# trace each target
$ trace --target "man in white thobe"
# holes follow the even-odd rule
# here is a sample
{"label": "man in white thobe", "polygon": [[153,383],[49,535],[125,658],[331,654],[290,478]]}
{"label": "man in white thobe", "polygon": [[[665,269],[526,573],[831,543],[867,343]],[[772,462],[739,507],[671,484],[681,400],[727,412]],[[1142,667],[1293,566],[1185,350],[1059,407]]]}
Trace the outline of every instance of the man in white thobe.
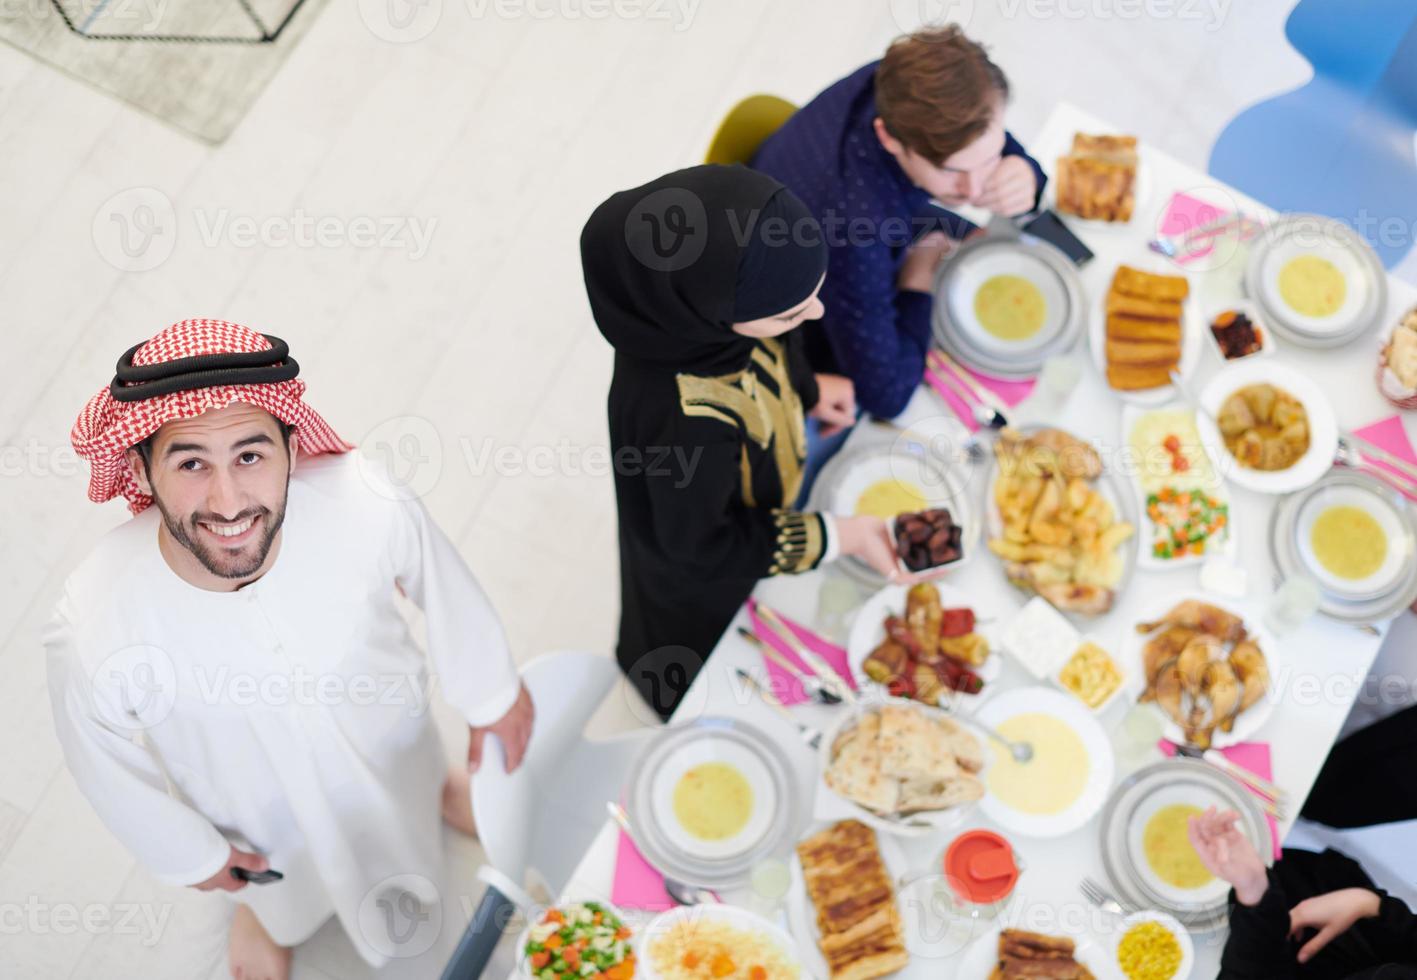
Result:
{"label": "man in white thobe", "polygon": [[[440,813],[466,827],[466,772],[449,779],[427,704],[434,685],[395,600],[399,591],[423,610],[436,687],[471,727],[469,764],[476,766],[487,731],[502,739],[514,764],[524,752],[533,717],[495,613],[457,551],[418,502],[369,469],[307,404],[284,343],[219,320],[180,322],[124,355],[112,386],[92,399],[74,428],[75,449],[93,464],[92,499],[125,495],[137,516],[107,534],[67,580],[45,638],[55,722],[69,768],[105,824],[155,876],[170,883],[231,892],[238,901],[230,942],[232,975],[240,980],[285,980],[291,951],[334,913],[363,958],[374,966],[426,949],[442,868]],[[283,878],[247,885],[244,877],[275,871]]]}

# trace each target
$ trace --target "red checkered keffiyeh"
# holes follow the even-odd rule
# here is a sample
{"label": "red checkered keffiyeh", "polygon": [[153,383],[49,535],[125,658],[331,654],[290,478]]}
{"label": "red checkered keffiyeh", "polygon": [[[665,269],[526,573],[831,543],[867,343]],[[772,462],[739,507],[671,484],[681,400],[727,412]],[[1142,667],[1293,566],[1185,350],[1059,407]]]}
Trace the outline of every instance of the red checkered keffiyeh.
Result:
{"label": "red checkered keffiyeh", "polygon": [[[355,447],[341,439],[322,417],[301,400],[307,385],[294,377],[286,381],[206,387],[178,391],[144,400],[125,402],[115,399],[107,386],[88,401],[71,430],[71,442],[77,454],[92,464],[88,497],[102,503],[120,494],[127,498],[130,511],[136,515],[151,504],[151,498],[141,492],[125,458],[126,451],[148,437],[168,421],[191,418],[238,401],[258,406],[297,430],[299,451],[303,455],[345,452]],[[133,353],[132,366],[139,367],[204,355],[260,352],[273,349],[266,337],[246,327],[221,320],[191,319],[173,324],[142,345]]]}

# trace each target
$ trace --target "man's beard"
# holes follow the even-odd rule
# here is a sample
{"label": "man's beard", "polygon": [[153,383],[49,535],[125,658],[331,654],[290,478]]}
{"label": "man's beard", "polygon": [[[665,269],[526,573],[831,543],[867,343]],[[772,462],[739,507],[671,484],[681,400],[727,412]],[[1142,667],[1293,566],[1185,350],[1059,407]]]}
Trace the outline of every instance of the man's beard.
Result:
{"label": "man's beard", "polygon": [[274,512],[263,506],[244,510],[233,519],[221,518],[213,521],[220,524],[239,522],[246,518],[262,517],[262,533],[253,550],[243,549],[235,554],[228,550],[211,547],[202,540],[202,530],[196,525],[199,520],[213,522],[212,518],[206,515],[193,514],[189,519],[191,528],[168,511],[161,498],[154,493],[153,498],[160,511],[169,534],[196,558],[211,573],[224,579],[242,579],[255,574],[264,564],[285,517],[287,500],[284,494],[279,510]]}

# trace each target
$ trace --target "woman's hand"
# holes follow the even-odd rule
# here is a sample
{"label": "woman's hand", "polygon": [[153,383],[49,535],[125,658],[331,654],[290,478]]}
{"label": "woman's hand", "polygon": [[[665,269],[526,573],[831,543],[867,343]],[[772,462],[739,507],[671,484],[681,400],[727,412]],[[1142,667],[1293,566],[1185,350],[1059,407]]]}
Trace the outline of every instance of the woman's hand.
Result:
{"label": "woman's hand", "polygon": [[972,203],[999,215],[1010,217],[1028,212],[1033,208],[1038,189],[1036,173],[1023,156],[1011,155],[1003,157],[987,180],[978,196]]}
{"label": "woman's hand", "polygon": [[1237,900],[1243,905],[1254,906],[1262,899],[1268,888],[1268,878],[1265,866],[1250,840],[1236,826],[1240,816],[1234,810],[1218,814],[1215,807],[1210,807],[1205,813],[1188,820],[1188,838],[1205,867],[1235,888]]}
{"label": "woman's hand", "polygon": [[1363,888],[1349,888],[1313,897],[1298,904],[1290,912],[1290,938],[1299,939],[1305,930],[1317,930],[1317,935],[1304,944],[1298,954],[1298,963],[1306,963],[1332,940],[1346,931],[1362,918],[1376,917],[1380,908],[1380,897],[1375,893]]}
{"label": "woman's hand", "polygon": [[841,556],[851,555],[859,558],[877,572],[894,581],[901,578],[895,548],[887,532],[886,523],[878,517],[866,515],[847,517],[836,516],[835,523]]}
{"label": "woman's hand", "polygon": [[844,376],[829,374],[816,374],[819,393],[818,401],[809,414],[820,421],[820,435],[826,438],[854,425],[856,419],[856,407],[853,382]]}
{"label": "woman's hand", "polygon": [[898,273],[898,288],[902,290],[932,293],[936,271],[941,263],[956,247],[956,243],[941,231],[931,231],[922,236],[910,247]]}

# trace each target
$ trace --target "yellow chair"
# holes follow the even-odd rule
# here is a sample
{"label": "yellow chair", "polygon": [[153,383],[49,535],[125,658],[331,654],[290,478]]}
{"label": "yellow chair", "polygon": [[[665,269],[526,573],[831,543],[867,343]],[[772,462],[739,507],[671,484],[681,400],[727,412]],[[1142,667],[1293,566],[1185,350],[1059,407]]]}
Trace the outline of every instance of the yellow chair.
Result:
{"label": "yellow chair", "polygon": [[764,142],[786,122],[797,110],[797,105],[774,95],[758,94],[745,98],[732,108],[720,125],[713,139],[705,160],[709,164],[748,164]]}

